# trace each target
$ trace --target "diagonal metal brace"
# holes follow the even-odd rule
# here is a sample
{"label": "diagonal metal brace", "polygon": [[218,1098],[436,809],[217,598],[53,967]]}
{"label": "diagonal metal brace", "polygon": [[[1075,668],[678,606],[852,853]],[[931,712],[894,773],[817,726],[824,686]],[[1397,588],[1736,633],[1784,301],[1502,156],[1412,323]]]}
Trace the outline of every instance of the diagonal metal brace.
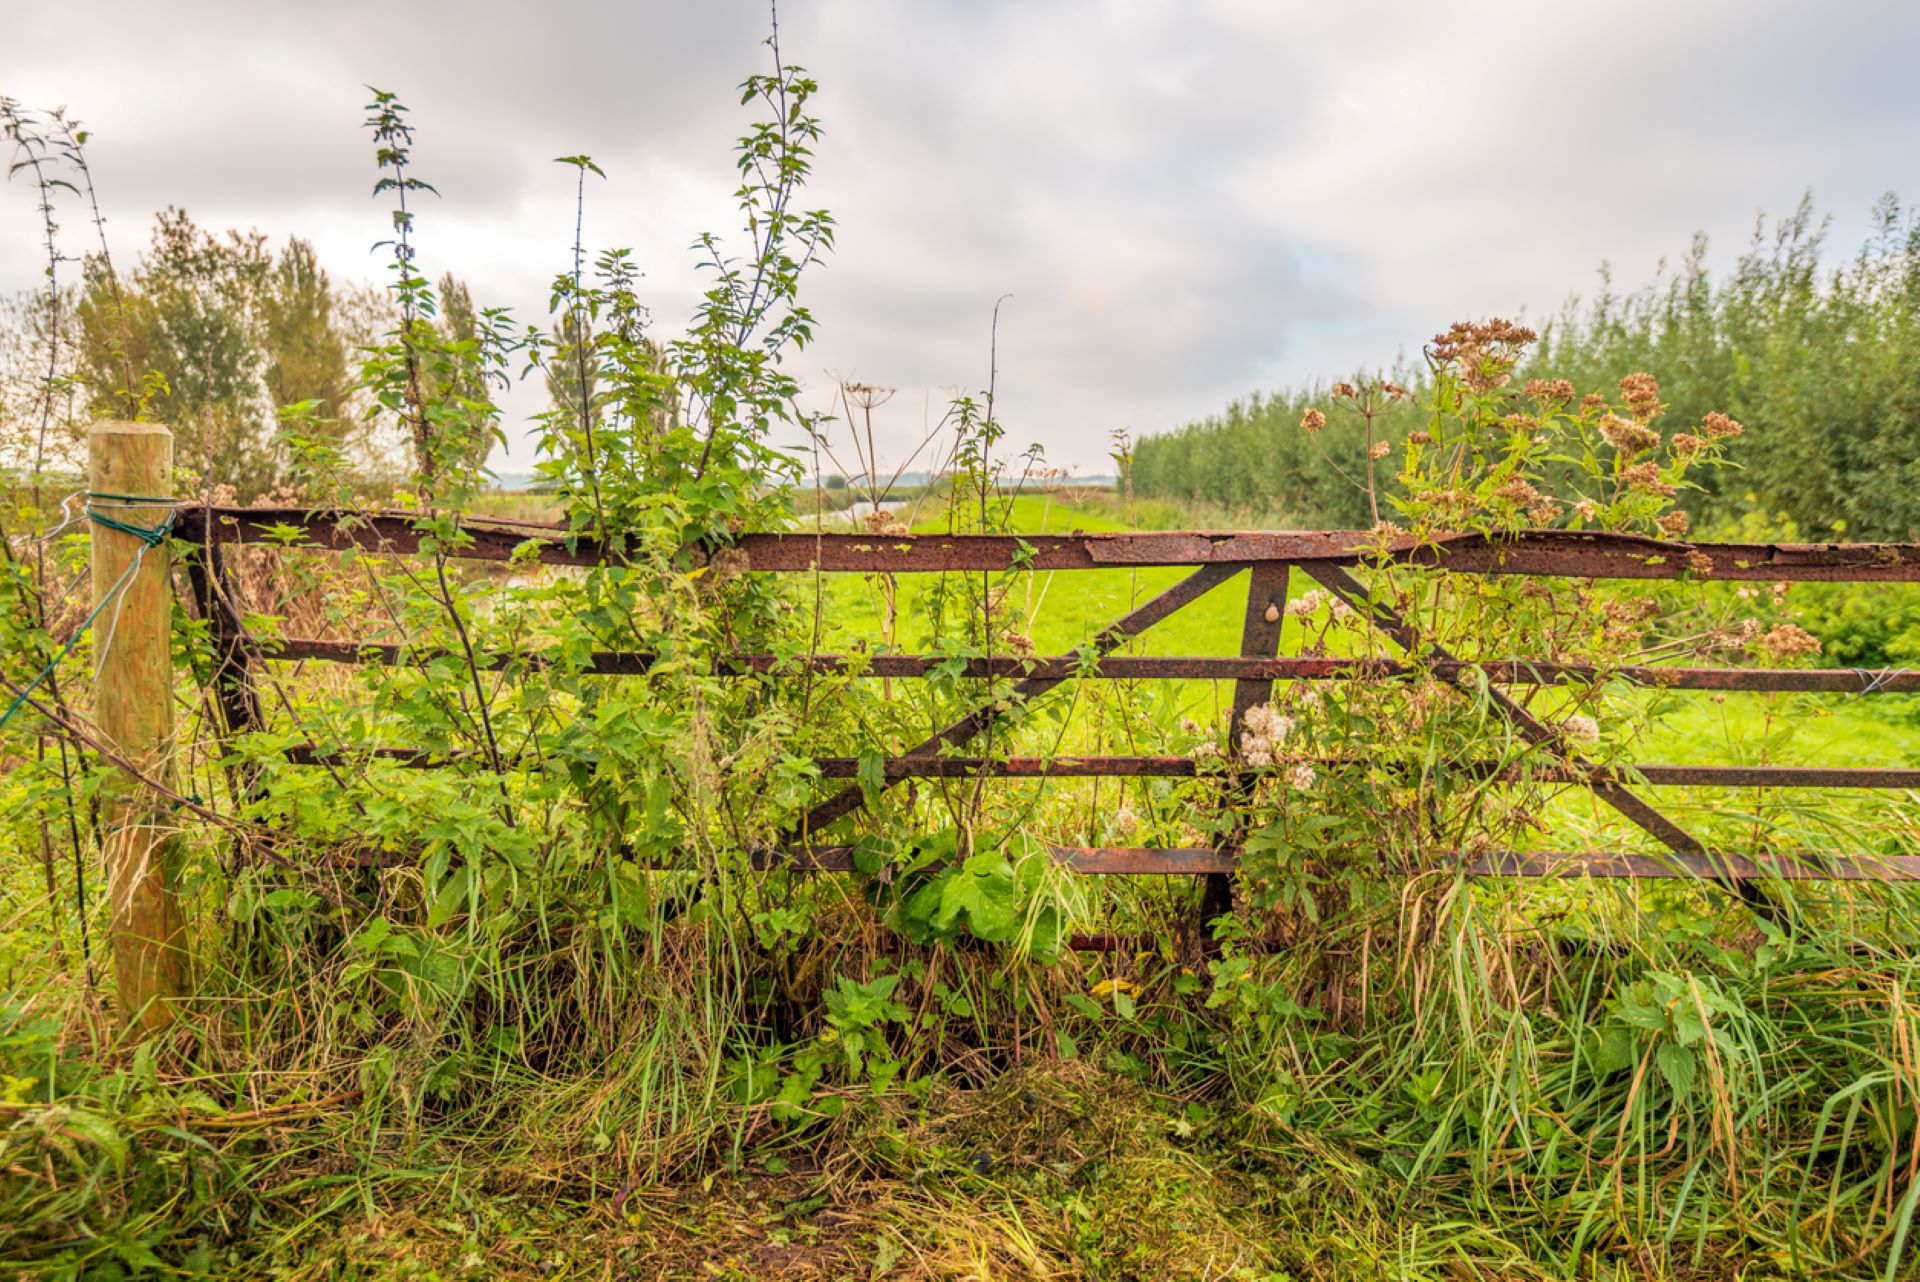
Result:
{"label": "diagonal metal brace", "polygon": [[[1689,856],[1705,856],[1707,852],[1697,839],[1612,776],[1608,768],[1584,759],[1560,734],[1535,718],[1504,692],[1488,687],[1489,701],[1520,736],[1583,775],[1583,784],[1600,800],[1677,853]],[[1373,625],[1400,645],[1410,658],[1452,663],[1462,662],[1439,644],[1423,642],[1419,632],[1391,607],[1372,599],[1365,586],[1340,566],[1323,562],[1303,562],[1301,568],[1368,619]],[[1717,882],[1735,893],[1752,909],[1777,922],[1784,919],[1779,907],[1764,889],[1749,882],[1716,877]]]}
{"label": "diagonal metal brace", "polygon": [[[1103,657],[1247,568],[1246,563],[1209,563],[1100,631],[1087,647]],[[943,748],[964,743],[983,732],[1005,709],[984,706],[974,709],[900,755],[904,757],[925,757],[935,755]],[[803,819],[797,832],[788,836],[782,844],[806,841],[812,832],[867,805],[866,794],[860,787],[851,785],[811,809]],[[1036,678],[1021,680],[1008,695],[1011,703],[1022,703],[1065,683],[1069,678]],[[882,781],[880,788],[891,788],[898,780],[891,777]],[[1079,656],[1066,654],[1061,660],[1070,662]]]}

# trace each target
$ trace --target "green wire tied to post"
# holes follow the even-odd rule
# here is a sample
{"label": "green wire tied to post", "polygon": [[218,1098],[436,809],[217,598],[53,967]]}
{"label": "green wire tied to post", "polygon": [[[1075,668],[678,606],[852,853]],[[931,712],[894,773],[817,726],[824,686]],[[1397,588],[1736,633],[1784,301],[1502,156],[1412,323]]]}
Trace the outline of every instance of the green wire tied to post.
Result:
{"label": "green wire tied to post", "polygon": [[90,502],[84,508],[85,516],[96,525],[135,537],[144,545],[113,586],[75,630],[71,637],[54,657],[12,701],[0,718],[0,730],[4,728],[39,686],[44,683],[76,646],[102,612],[117,600],[139,568],[147,551],[157,548],[170,537],[175,522],[177,499],[170,497],[133,496],[88,491],[85,498],[133,506],[168,506],[167,516],[157,525],[148,527],[121,520],[103,513]]}

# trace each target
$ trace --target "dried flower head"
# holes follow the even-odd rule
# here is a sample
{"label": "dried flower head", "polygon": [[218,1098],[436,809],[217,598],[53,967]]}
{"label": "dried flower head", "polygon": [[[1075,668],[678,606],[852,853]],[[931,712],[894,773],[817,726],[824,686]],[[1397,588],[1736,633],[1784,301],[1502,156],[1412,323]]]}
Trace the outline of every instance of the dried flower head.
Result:
{"label": "dried flower head", "polygon": [[1669,536],[1679,537],[1687,533],[1690,527],[1690,518],[1685,511],[1676,510],[1667,513],[1657,519],[1657,523],[1660,529]]}
{"label": "dried flower head", "polygon": [[1623,598],[1615,597],[1604,600],[1600,605],[1602,615],[1611,621],[1625,623],[1643,622],[1656,616],[1661,611],[1659,602],[1649,597],[1636,596]]}
{"label": "dried flower head", "polygon": [[1653,376],[1645,373],[1634,373],[1620,379],[1619,386],[1634,418],[1641,423],[1648,423],[1660,413],[1664,406],[1660,401],[1660,389]]}
{"label": "dried flower head", "polygon": [[1676,488],[1662,479],[1658,462],[1647,461],[1626,467],[1620,474],[1630,487],[1638,492],[1655,494],[1665,497],[1673,497],[1677,492]]}
{"label": "dried flower head", "polygon": [[873,409],[885,404],[896,392],[897,388],[880,386],[859,382],[845,382],[842,386],[847,396],[863,409]]}
{"label": "dried flower head", "polygon": [[714,554],[709,562],[710,582],[716,584],[727,582],[746,572],[749,567],[749,559],[746,550],[735,547],[722,549]]}
{"label": "dried flower head", "polygon": [[1600,728],[1596,719],[1588,715],[1576,713],[1568,715],[1561,723],[1561,730],[1565,737],[1573,742],[1592,745],[1600,740]]}
{"label": "dried flower head", "polygon": [[1706,415],[1701,424],[1708,436],[1714,439],[1722,439],[1740,435],[1743,431],[1742,425],[1723,413],[1713,412]]}
{"label": "dried flower head", "polygon": [[909,526],[898,520],[896,514],[883,509],[876,509],[865,514],[861,520],[868,533],[889,536],[902,536],[909,533]]}
{"label": "dried flower head", "polygon": [[1511,380],[1511,370],[1523,349],[1538,338],[1534,331],[1499,317],[1483,322],[1455,322],[1446,333],[1435,336],[1429,352],[1436,365],[1456,369],[1461,383],[1472,392],[1483,393],[1506,386]]}
{"label": "dried flower head", "polygon": [[1331,390],[1331,396],[1336,399],[1357,399],[1358,392],[1354,385],[1343,381],[1335,384]]}
{"label": "dried flower head", "polygon": [[1309,791],[1315,786],[1317,776],[1313,766],[1304,762],[1293,765],[1287,770],[1284,777],[1288,786],[1297,791]]}
{"label": "dried flower head", "polygon": [[1315,433],[1324,428],[1327,422],[1326,415],[1319,409],[1310,407],[1304,412],[1301,422],[1302,428],[1310,434]]}
{"label": "dried flower head", "polygon": [[1412,445],[1423,446],[1432,444],[1432,436],[1424,430],[1415,430],[1409,434],[1408,440]]}
{"label": "dried flower head", "polygon": [[1676,433],[1671,439],[1671,448],[1677,457],[1690,457],[1699,453],[1707,447],[1709,443],[1706,439],[1689,433]]}
{"label": "dried flower head", "polygon": [[1271,703],[1263,703],[1248,710],[1243,717],[1243,727],[1248,735],[1276,742],[1283,742],[1293,729],[1293,719],[1278,711]]}
{"label": "dried flower head", "polygon": [[1534,379],[1525,384],[1525,392],[1527,396],[1544,406],[1563,404],[1573,401],[1576,393],[1570,381],[1563,379]]}
{"label": "dried flower head", "polygon": [[1429,489],[1418,492],[1415,497],[1418,502],[1446,511],[1465,511],[1477,505],[1475,495],[1470,491],[1451,489]]}
{"label": "dried flower head", "polygon": [[1609,413],[1601,418],[1597,425],[1602,438],[1619,453],[1628,457],[1641,453],[1658,445],[1661,439],[1658,433],[1640,423],[1624,419],[1615,414]]}
{"label": "dried flower head", "polygon": [[1369,447],[1368,454],[1371,459],[1378,459],[1385,457],[1391,450],[1390,442],[1378,441]]}
{"label": "dried flower head", "polygon": [[1411,399],[1411,394],[1403,387],[1388,380],[1383,379],[1380,384],[1380,389],[1391,399],[1398,401],[1403,401]]}
{"label": "dried flower head", "polygon": [[1822,651],[1822,643],[1808,631],[1796,624],[1784,623],[1776,626],[1758,638],[1754,645],[1775,660],[1787,660],[1818,654]]}
{"label": "dried flower head", "polygon": [[1532,483],[1522,478],[1515,477],[1493,491],[1496,497],[1518,505],[1525,506],[1537,502],[1542,496]]}

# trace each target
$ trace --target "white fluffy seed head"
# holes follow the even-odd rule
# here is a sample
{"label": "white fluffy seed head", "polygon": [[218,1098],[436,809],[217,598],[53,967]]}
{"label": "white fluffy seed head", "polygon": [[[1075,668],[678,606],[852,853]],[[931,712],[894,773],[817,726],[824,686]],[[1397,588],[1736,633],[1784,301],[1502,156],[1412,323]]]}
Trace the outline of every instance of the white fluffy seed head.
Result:
{"label": "white fluffy seed head", "polygon": [[1598,743],[1600,736],[1600,728],[1597,720],[1590,716],[1575,713],[1566,717],[1562,723],[1561,728],[1566,737],[1576,742],[1587,744]]}

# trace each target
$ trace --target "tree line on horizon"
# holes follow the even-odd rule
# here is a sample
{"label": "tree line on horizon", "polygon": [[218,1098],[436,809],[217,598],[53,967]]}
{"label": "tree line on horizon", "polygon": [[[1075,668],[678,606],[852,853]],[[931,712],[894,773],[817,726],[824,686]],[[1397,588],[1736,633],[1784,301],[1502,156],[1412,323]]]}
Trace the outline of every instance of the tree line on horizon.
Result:
{"label": "tree line on horizon", "polygon": [[[9,427],[0,443],[6,465],[31,469],[47,387],[54,388],[45,463],[74,469],[87,424],[94,419],[143,417],[166,423],[175,431],[180,465],[248,500],[287,482],[291,460],[278,438],[283,420],[297,416],[301,433],[325,438],[374,483],[397,478],[404,469],[400,441],[384,439],[373,422],[360,371],[362,353],[400,320],[386,288],[368,282],[337,283],[321,265],[311,242],[292,235],[277,250],[260,231],[214,233],[197,225],[183,209],[170,208],[157,215],[149,242],[130,270],[118,272],[99,254],[87,256],[76,281],[61,288],[53,307],[44,289],[0,302],[0,417]],[[473,342],[478,313],[467,285],[449,272],[438,281],[436,314],[423,320],[449,342]]]}
{"label": "tree line on horizon", "polygon": [[[1655,426],[1685,432],[1716,410],[1745,425],[1728,468],[1683,498],[1697,528],[1725,528],[1744,519],[1799,531],[1804,537],[1897,541],[1920,539],[1920,220],[1891,195],[1876,205],[1869,234],[1855,256],[1831,265],[1826,255],[1828,227],[1809,199],[1770,228],[1760,224],[1750,245],[1724,273],[1711,270],[1706,237],[1698,234],[1676,266],[1632,293],[1616,293],[1604,267],[1598,294],[1569,304],[1540,328],[1540,339],[1513,378],[1516,391],[1532,378],[1568,379],[1579,392],[1615,393],[1621,377],[1652,373],[1667,407]],[[1367,445],[1358,420],[1331,382],[1250,395],[1204,418],[1135,443],[1130,478],[1136,494],[1243,513],[1292,527],[1363,528],[1370,524],[1365,483]],[[1409,433],[1424,426],[1425,368],[1402,366],[1385,374],[1414,394],[1386,405],[1374,422],[1375,436],[1389,446],[1380,465],[1390,469]],[[1325,428],[1310,432],[1301,424],[1315,409],[1327,417]]]}

